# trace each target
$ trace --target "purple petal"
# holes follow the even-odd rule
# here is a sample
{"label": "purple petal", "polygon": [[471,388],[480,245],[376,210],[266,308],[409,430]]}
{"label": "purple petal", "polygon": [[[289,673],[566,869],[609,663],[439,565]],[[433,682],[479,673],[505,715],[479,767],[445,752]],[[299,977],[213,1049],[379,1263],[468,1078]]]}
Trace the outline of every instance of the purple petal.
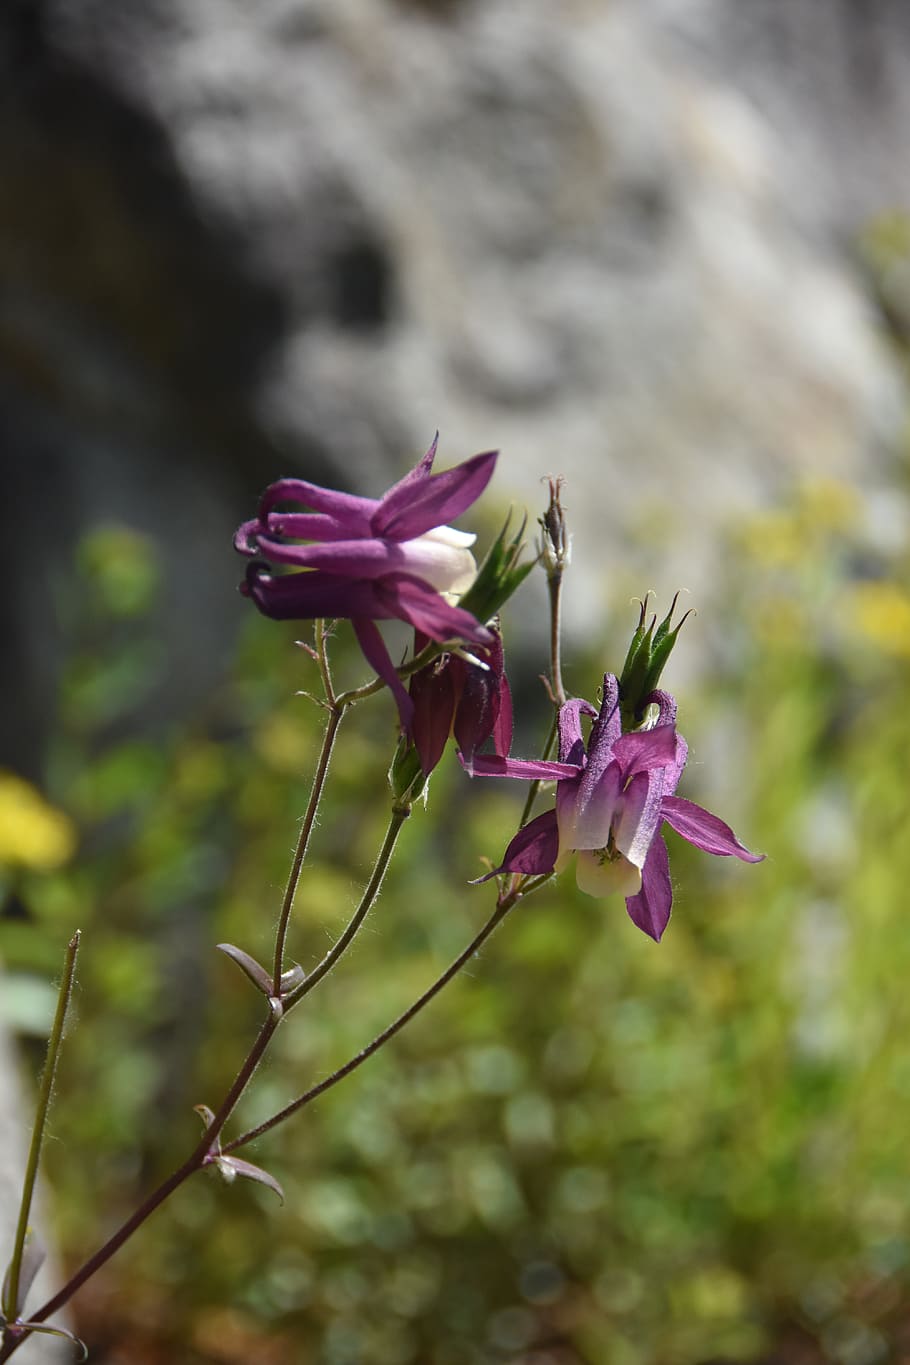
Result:
{"label": "purple petal", "polygon": [[671,797],[675,792],[686,764],[688,755],[688,745],[684,738],[677,733],[676,752],[673,763],[664,770],[664,792],[665,798]]}
{"label": "purple petal", "polygon": [[281,502],[295,502],[326,514],[339,524],[345,526],[349,537],[371,536],[371,519],[380,504],[377,500],[344,493],[324,488],[299,479],[286,478],[269,485],[262,497],[259,510],[260,520],[265,525],[269,513]]}
{"label": "purple petal", "polygon": [[619,765],[614,762],[607,765],[596,781],[590,782],[591,766],[584,770],[577,782],[561,782],[557,790],[556,805],[559,825],[561,850],[580,849],[600,849],[606,847],[622,783]]}
{"label": "purple petal", "polygon": [[387,619],[400,617],[400,612],[391,608],[379,593],[376,582],[354,580],[316,570],[277,576],[270,575],[259,562],[248,566],[246,581],[240,591],[252,598],[262,613],[274,619],[350,618],[354,616]]}
{"label": "purple petal", "polygon": [[424,482],[430,475],[437,451],[439,435],[437,430],[430,446],[418,464],[384,494],[380,503],[384,504],[390,499],[394,499],[397,503],[406,493],[409,497],[417,490],[417,486]]}
{"label": "purple petal", "polygon": [[365,535],[352,537],[352,527],[344,521],[326,514],[314,513],[292,513],[270,512],[264,522],[257,522],[260,537],[266,541],[265,553],[269,537],[286,537],[298,540],[328,542],[370,538],[368,527]]}
{"label": "purple petal", "polygon": [[476,755],[473,760],[473,775],[549,781],[577,777],[580,770],[574,765],[553,761],[512,759],[496,754]]}
{"label": "purple petal", "polygon": [[260,537],[261,552],[275,562],[303,568],[313,568],[351,578],[378,578],[389,574],[407,573],[421,578],[419,553],[410,553],[399,543],[374,538],[348,539],[329,544],[298,545]]}
{"label": "purple petal", "polygon": [[451,661],[462,680],[453,729],[458,746],[468,762],[470,772],[470,758],[490,736],[494,735],[494,753],[507,754],[511,746],[512,732],[511,694],[504,669],[504,658],[501,635],[493,628],[493,643],[484,653],[485,667],[467,663],[456,656]]}
{"label": "purple petal", "polygon": [[555,864],[559,842],[555,810],[549,810],[520,829],[508,846],[501,867],[497,870],[535,875],[552,871]]}
{"label": "purple petal", "polygon": [[493,728],[493,741],[496,754],[506,755],[510,752],[513,735],[513,707],[510,686],[507,677],[503,671],[500,682],[499,699],[499,712]]}
{"label": "purple petal", "polygon": [[421,670],[411,678],[409,693],[414,705],[413,717],[410,732],[419,754],[423,773],[428,776],[439,762],[451,731],[456,699],[453,672],[445,655],[447,662],[438,661]]}
{"label": "purple petal", "polygon": [[375,579],[351,578],[317,569],[277,576],[269,574],[260,562],[248,565],[246,580],[241,586],[241,592],[253,599],[260,611],[274,619],[312,619],[316,617],[337,618],[402,619],[441,644],[455,638],[483,646],[491,644],[492,634],[469,613],[448,603],[441,595],[419,580],[398,575]]}
{"label": "purple petal", "polygon": [[[605,674],[603,704],[593,724],[588,742],[585,771],[569,803],[567,792],[562,794],[563,804],[557,799],[562,848],[599,848],[606,846],[616,798],[622,785],[620,767],[614,760],[614,752],[621,735],[621,721],[618,706],[618,685],[614,676]],[[611,776],[604,781],[606,773],[612,769]]]}
{"label": "purple petal", "polygon": [[577,764],[579,772],[586,762],[584,743],[581,730],[580,720],[581,714],[596,716],[597,712],[589,703],[581,699],[570,699],[560,709],[558,719],[560,760]]}
{"label": "purple petal", "polygon": [[[475,751],[485,739],[492,735],[494,753],[507,756],[511,748],[513,732],[513,714],[511,692],[505,669],[502,637],[497,627],[490,627],[493,638],[491,646],[485,651],[484,658],[488,666],[487,671],[479,670],[474,666],[465,666],[465,686],[459,709],[467,704],[473,690],[480,682],[489,696],[489,714],[484,716],[483,724],[474,736],[473,747]],[[460,718],[456,713],[455,734],[458,739]],[[465,747],[459,738],[460,747]]]}
{"label": "purple petal", "polygon": [[403,487],[399,484],[384,496],[372,519],[372,534],[398,541],[413,539],[436,527],[447,525],[478,499],[488,484],[499,452],[493,451],[478,455],[449,470]]}
{"label": "purple petal", "polygon": [[409,733],[413,717],[413,703],[400,679],[380,633],[371,619],[352,618],[352,624],[362,651],[370,665],[389,687],[392,692],[398,709],[402,732]]}
{"label": "purple petal", "polygon": [[[588,748],[589,762],[598,753],[610,755],[613,747],[621,736],[621,719],[618,703],[618,682],[614,675],[605,673],[603,681],[603,693],[602,702],[589,738]],[[599,764],[601,772],[605,766],[609,758]]]}
{"label": "purple petal", "polygon": [[381,615],[396,617],[408,622],[418,631],[441,644],[451,640],[460,640],[488,647],[492,641],[492,633],[465,610],[450,604],[441,595],[419,579],[396,575],[377,580],[376,587],[380,598],[389,608]]}
{"label": "purple petal", "polygon": [[744,861],[755,863],[762,861],[765,855],[753,854],[742,844],[728,825],[710,812],[688,800],[675,797],[664,797],[662,804],[662,817],[671,828],[696,847],[717,856],[735,856]]}
{"label": "purple petal", "polygon": [[677,717],[677,703],[675,697],[661,689],[655,689],[646,700],[648,704],[655,703],[658,707],[658,716],[657,725],[674,725]]}
{"label": "purple petal", "polygon": [[659,770],[637,773],[630,781],[619,802],[618,818],[614,823],[614,838],[617,849],[635,866],[643,868],[661,820],[662,808],[661,799],[664,787],[664,772]]}
{"label": "purple petal", "polygon": [[661,835],[656,835],[642,870],[642,888],[638,894],[625,900],[628,914],[637,927],[655,940],[659,942],[669,920],[672,906],[672,889],[669,873],[669,861],[666,845]]}
{"label": "purple petal", "polygon": [[499,708],[499,679],[491,668],[465,664],[463,660],[454,658],[452,662],[463,674],[461,692],[455,712],[453,732],[458,747],[468,761],[492,733]]}
{"label": "purple petal", "polygon": [[257,518],[242,523],[235,533],[233,541],[234,548],[240,553],[248,556],[259,554],[257,536],[262,528]]}
{"label": "purple petal", "polygon": [[613,747],[613,755],[620,764],[626,778],[636,773],[665,767],[674,763],[677,752],[676,733],[674,727],[668,725],[621,735]]}

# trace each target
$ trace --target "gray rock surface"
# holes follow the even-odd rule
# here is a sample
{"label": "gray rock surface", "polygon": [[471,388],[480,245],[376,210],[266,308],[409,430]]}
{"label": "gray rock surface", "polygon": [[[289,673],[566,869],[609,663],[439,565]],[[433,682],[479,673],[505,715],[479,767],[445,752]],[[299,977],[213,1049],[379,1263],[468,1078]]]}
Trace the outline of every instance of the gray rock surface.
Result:
{"label": "gray rock surface", "polygon": [[[604,570],[627,570],[636,585],[684,583],[702,596],[716,576],[717,527],[806,471],[887,479],[887,451],[900,414],[901,390],[847,246],[865,215],[910,197],[907,157],[910,27],[900,0],[853,8],[807,0],[622,0],[582,3],[356,0],[160,0],[111,6],[100,0],[7,4],[1,17],[0,399],[4,465],[18,505],[3,540],[7,573],[24,568],[26,610],[13,603],[8,631],[39,679],[25,694],[50,702],[55,632],[30,625],[53,620],[48,579],[90,517],[121,516],[160,531],[182,557],[195,551],[230,576],[222,536],[265,479],[294,468],[379,489],[442,428],[444,460],[500,445],[499,493],[538,505],[542,473],[568,475],[582,585],[574,624],[603,608]],[[187,660],[186,695],[205,689],[206,670],[175,613],[163,625],[169,648]],[[18,765],[34,768],[42,721],[26,704],[7,742]],[[201,515],[189,535],[171,511],[190,500]],[[228,634],[236,604],[218,601],[212,628]],[[18,680],[5,679],[2,713],[16,714]],[[41,537],[52,489],[55,541]]]}

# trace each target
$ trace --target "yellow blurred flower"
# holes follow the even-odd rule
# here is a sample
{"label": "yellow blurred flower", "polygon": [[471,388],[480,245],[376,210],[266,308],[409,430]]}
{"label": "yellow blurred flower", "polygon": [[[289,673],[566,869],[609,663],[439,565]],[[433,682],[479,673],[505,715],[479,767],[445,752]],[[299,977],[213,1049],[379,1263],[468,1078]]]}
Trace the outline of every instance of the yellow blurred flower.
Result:
{"label": "yellow blurred flower", "polygon": [[806,611],[801,602],[788,598],[773,596],[756,603],[753,621],[753,628],[757,639],[765,648],[790,651],[805,645],[807,628]]}
{"label": "yellow blurred flower", "polygon": [[49,870],[60,866],[72,856],[76,845],[76,831],[69,817],[49,804],[33,786],[12,772],[0,770],[0,866],[21,866],[41,870]]}
{"label": "yellow blurred flower", "polygon": [[800,488],[799,499],[799,515],[806,530],[837,532],[847,532],[857,525],[860,515],[860,502],[857,490],[848,484],[830,477],[813,477],[805,480]]}
{"label": "yellow blurred flower", "polygon": [[884,654],[905,658],[910,657],[910,592],[892,581],[881,580],[860,583],[853,588],[847,599],[849,617],[855,629]]}
{"label": "yellow blurred flower", "polygon": [[769,510],[754,517],[743,530],[741,538],[747,553],[760,564],[771,569],[801,568],[806,562],[807,546],[811,545],[820,550],[835,536],[845,535],[859,523],[860,505],[856,490],[841,481],[829,478],[805,479],[798,489],[793,504],[788,508]]}
{"label": "yellow blurred flower", "polygon": [[801,564],[805,555],[805,542],[802,529],[798,521],[793,515],[780,511],[773,511],[761,514],[752,519],[741,533],[742,542],[747,553],[761,566],[771,568],[795,568]]}

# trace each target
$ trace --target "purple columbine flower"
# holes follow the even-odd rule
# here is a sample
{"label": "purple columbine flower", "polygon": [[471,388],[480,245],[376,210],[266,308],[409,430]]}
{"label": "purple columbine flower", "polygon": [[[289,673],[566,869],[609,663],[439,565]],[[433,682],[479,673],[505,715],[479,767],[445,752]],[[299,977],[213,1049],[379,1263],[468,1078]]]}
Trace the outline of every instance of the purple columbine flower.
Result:
{"label": "purple columbine flower", "polygon": [[[516,760],[488,754],[473,758],[474,775],[557,781],[556,806],[518,830],[495,873],[512,872],[535,875],[562,870],[575,855],[577,884],[586,893],[598,897],[617,892],[624,896],[632,922],[659,942],[671,914],[672,896],[667,848],[659,829],[665,823],[695,846],[717,856],[734,856],[748,862],[761,862],[763,855],[752,854],[721,819],[692,802],[674,795],[687,758],[687,742],[675,732],[676,703],[663,691],[652,694],[660,712],[653,728],[622,734],[616,677],[604,677],[603,701],[599,712],[584,700],[569,700],[559,711],[559,761]],[[594,718],[586,747],[581,732],[581,714]]]}
{"label": "purple columbine flower", "polygon": [[[468,589],[477,571],[470,548],[476,537],[446,525],[479,498],[491,478],[498,452],[482,453],[443,473],[431,474],[437,439],[416,467],[377,500],[330,490],[299,479],[283,479],[269,486],[261,500],[258,517],[241,525],[235,536],[235,549],[254,557],[241,590],[266,615],[276,619],[350,618],[364,656],[394,693],[403,729],[410,728],[413,704],[398,676],[375,621],[397,617],[435,641],[461,640],[477,646],[489,646],[493,636],[480,621],[450,601]],[[275,576],[261,559],[304,571]],[[279,503],[298,503],[311,511],[275,511]]]}
{"label": "purple columbine flower", "polygon": [[[471,772],[476,749],[492,736],[496,754],[507,753],[511,745],[513,720],[511,694],[505,671],[502,643],[498,629],[492,628],[492,645],[477,654],[481,656],[476,662],[453,653],[444,655],[411,677],[409,689],[414,708],[411,734],[418,752],[423,773],[428,776],[439,762],[450,734],[454,733],[460,758],[467,771]],[[423,646],[425,640],[419,635],[415,641],[415,655]]]}

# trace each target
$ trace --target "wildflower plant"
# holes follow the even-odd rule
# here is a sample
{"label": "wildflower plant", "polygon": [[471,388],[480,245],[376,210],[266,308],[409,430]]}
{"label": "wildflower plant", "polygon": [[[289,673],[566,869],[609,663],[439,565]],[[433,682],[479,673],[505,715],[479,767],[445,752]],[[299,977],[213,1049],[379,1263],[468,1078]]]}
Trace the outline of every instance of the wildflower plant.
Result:
{"label": "wildflower plant", "polygon": [[[574,861],[579,888],[598,899],[623,898],[633,922],[657,941],[668,926],[672,897],[664,826],[712,855],[759,862],[722,820],[677,793],[687,758],[673,696],[657,687],[684,620],[649,618],[646,597],[624,665],[592,682],[591,699],[567,696],[562,673],[561,602],[571,543],[558,480],[552,480],[536,559],[523,554],[523,531],[503,527],[478,570],[471,550],[475,536],[448,525],[475,504],[492,477],[497,453],[487,452],[442,473],[433,473],[436,441],[416,467],[379,500],[353,496],[294,479],[280,480],[265,491],[257,517],[240,525],[234,545],[250,562],[241,590],[265,616],[313,622],[306,653],[317,676],[325,728],[308,801],[279,908],[271,957],[262,963],[241,944],[217,944],[261,997],[261,1023],[223,1096],[196,1105],[202,1129],[183,1160],[44,1304],[28,1308],[26,1300],[41,1254],[30,1228],[32,1195],[79,947],[78,930],[68,946],[26,1174],[14,1246],[0,1301],[0,1363],[13,1357],[34,1332],[67,1332],[49,1322],[177,1189],[208,1167],[230,1185],[238,1179],[256,1182],[284,1199],[278,1179],[240,1153],[344,1080],[412,1022],[473,958],[511,911]],[[390,1023],[342,1064],[246,1131],[231,1122],[279,1028],[347,954],[374,905],[406,824],[452,739],[465,780],[501,776],[531,784],[516,830],[498,864],[474,885],[496,878],[496,900],[480,927],[442,974]],[[397,710],[397,740],[390,756],[387,827],[355,911],[320,961],[306,967],[293,959],[292,938],[295,905],[344,718],[354,706],[383,705],[387,689]],[[505,667],[503,614],[514,592],[538,562],[547,576],[550,606],[545,684],[553,719],[539,758],[512,758],[513,702]],[[349,691],[336,688],[331,655],[336,627],[348,620],[375,678]],[[398,618],[414,629],[404,661],[395,664],[376,622]],[[555,794],[540,815],[534,806],[555,783]]]}

